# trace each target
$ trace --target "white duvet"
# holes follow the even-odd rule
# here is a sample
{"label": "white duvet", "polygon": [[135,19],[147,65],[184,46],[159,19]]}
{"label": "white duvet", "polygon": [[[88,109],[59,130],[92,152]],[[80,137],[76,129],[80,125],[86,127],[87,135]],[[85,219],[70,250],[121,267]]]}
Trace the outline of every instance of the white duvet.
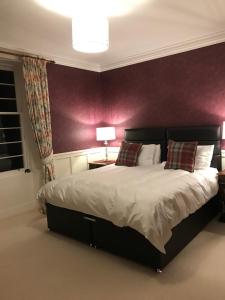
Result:
{"label": "white duvet", "polygon": [[217,170],[213,168],[209,168],[205,170],[199,170],[192,173],[181,170],[164,170],[164,163],[146,167],[129,167],[110,165],[101,168],[85,171],[53,181],[42,187],[38,194],[38,199],[60,207],[64,207],[70,209],[93,215],[110,221],[119,226],[128,226],[136,230],[143,235],[161,252],[165,253],[164,246],[170,238],[172,234],[171,229],[175,226],[190,214],[194,212],[199,208],[218,192],[217,175]]}

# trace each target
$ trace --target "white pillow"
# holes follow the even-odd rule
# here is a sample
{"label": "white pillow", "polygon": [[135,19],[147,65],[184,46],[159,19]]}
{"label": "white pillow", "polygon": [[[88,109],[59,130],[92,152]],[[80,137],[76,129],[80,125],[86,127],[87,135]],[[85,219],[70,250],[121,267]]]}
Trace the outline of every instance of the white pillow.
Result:
{"label": "white pillow", "polygon": [[197,149],[195,159],[195,165],[194,169],[204,169],[210,167],[211,162],[213,154],[214,149],[214,145],[200,145],[196,147],[198,148]]}
{"label": "white pillow", "polygon": [[138,157],[138,160],[137,165],[140,166],[150,166],[154,164],[155,151],[156,145],[154,144],[150,144],[148,145],[142,145],[142,147],[140,153]]}
{"label": "white pillow", "polygon": [[142,145],[142,147],[138,158],[138,162],[137,165],[142,166],[150,166],[157,163],[160,163],[160,159],[161,153],[160,145],[150,144],[146,145]]}
{"label": "white pillow", "polygon": [[159,144],[157,144],[155,148],[154,163],[155,164],[157,164],[161,162],[161,145]]}

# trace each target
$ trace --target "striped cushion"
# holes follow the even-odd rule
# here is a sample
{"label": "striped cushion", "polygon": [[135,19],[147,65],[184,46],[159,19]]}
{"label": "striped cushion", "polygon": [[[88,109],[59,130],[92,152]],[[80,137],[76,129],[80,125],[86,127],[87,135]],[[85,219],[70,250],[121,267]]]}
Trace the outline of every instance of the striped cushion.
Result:
{"label": "striped cushion", "polygon": [[138,165],[137,164],[138,156],[140,152],[142,145],[143,144],[132,143],[128,143],[124,141],[122,141],[122,142],[118,156],[118,157],[115,164],[117,165],[121,165],[130,167]]}
{"label": "striped cushion", "polygon": [[167,157],[167,161],[165,167],[165,169],[180,169],[192,172],[194,171],[195,159],[195,158],[197,147],[198,142],[177,142],[170,140],[169,139]]}

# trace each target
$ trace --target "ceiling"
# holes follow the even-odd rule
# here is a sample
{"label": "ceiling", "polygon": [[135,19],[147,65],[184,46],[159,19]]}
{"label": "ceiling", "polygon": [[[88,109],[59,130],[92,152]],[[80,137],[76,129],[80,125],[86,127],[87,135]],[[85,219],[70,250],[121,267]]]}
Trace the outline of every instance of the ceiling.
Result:
{"label": "ceiling", "polygon": [[150,0],[140,1],[138,5],[132,10],[126,14],[118,16],[112,16],[109,18],[110,26],[110,46],[108,51],[100,54],[86,54],[77,52],[72,49],[71,32],[71,18],[63,16],[45,9],[34,0],[0,0],[0,48],[40,55],[54,60],[58,63],[80,68],[97,71],[103,71],[147,60],[193,49],[225,41],[225,0]]}

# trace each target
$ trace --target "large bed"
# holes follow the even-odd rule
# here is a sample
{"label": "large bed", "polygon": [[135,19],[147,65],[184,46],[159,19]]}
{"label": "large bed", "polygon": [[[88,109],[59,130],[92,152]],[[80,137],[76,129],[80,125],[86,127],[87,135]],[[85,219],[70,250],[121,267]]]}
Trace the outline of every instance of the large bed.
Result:
{"label": "large bed", "polygon": [[[157,270],[162,270],[205,226],[218,212],[219,206],[218,196],[214,190],[213,197],[208,201],[198,206],[196,212],[192,209],[189,215],[182,220],[178,218],[171,224],[172,236],[168,231],[166,242],[163,246],[148,235],[148,231],[142,232],[138,226],[140,222],[136,222],[138,227],[129,226],[129,222],[117,222],[118,218],[113,218],[113,213],[109,216],[110,213],[103,218],[96,208],[93,212],[87,209],[83,204],[84,208],[78,211],[74,210],[71,206],[65,205],[50,198],[46,203],[48,225],[49,229],[72,237],[93,246],[134,260],[140,262]],[[188,127],[176,128],[159,128],[129,129],[125,130],[125,141],[146,144],[160,144],[161,148],[161,161],[166,161],[168,140],[183,141],[198,141],[199,145],[214,145],[214,151],[211,166],[220,170],[221,166],[220,144],[221,136],[221,127],[216,125],[214,126]],[[92,170],[87,173],[89,178],[96,177],[102,178],[96,170]],[[117,172],[116,166],[112,167],[104,167],[106,171]],[[162,166],[152,166],[157,171],[163,169]],[[71,178],[63,180],[69,185]],[[150,191],[153,195],[153,187],[149,186]],[[156,216],[155,226],[157,227],[158,216]],[[164,181],[162,176],[162,185],[161,189],[163,190]],[[90,190],[86,197],[91,198]],[[194,203],[199,202],[199,199],[195,199]],[[92,189],[93,195],[97,192]],[[182,174],[176,172],[178,177]],[[82,198],[84,205],[86,200]],[[55,184],[52,183],[52,190]],[[129,212],[126,218],[129,219]],[[145,223],[142,227],[147,227]],[[136,168],[137,172],[141,172]],[[121,169],[121,171],[127,172]]]}

